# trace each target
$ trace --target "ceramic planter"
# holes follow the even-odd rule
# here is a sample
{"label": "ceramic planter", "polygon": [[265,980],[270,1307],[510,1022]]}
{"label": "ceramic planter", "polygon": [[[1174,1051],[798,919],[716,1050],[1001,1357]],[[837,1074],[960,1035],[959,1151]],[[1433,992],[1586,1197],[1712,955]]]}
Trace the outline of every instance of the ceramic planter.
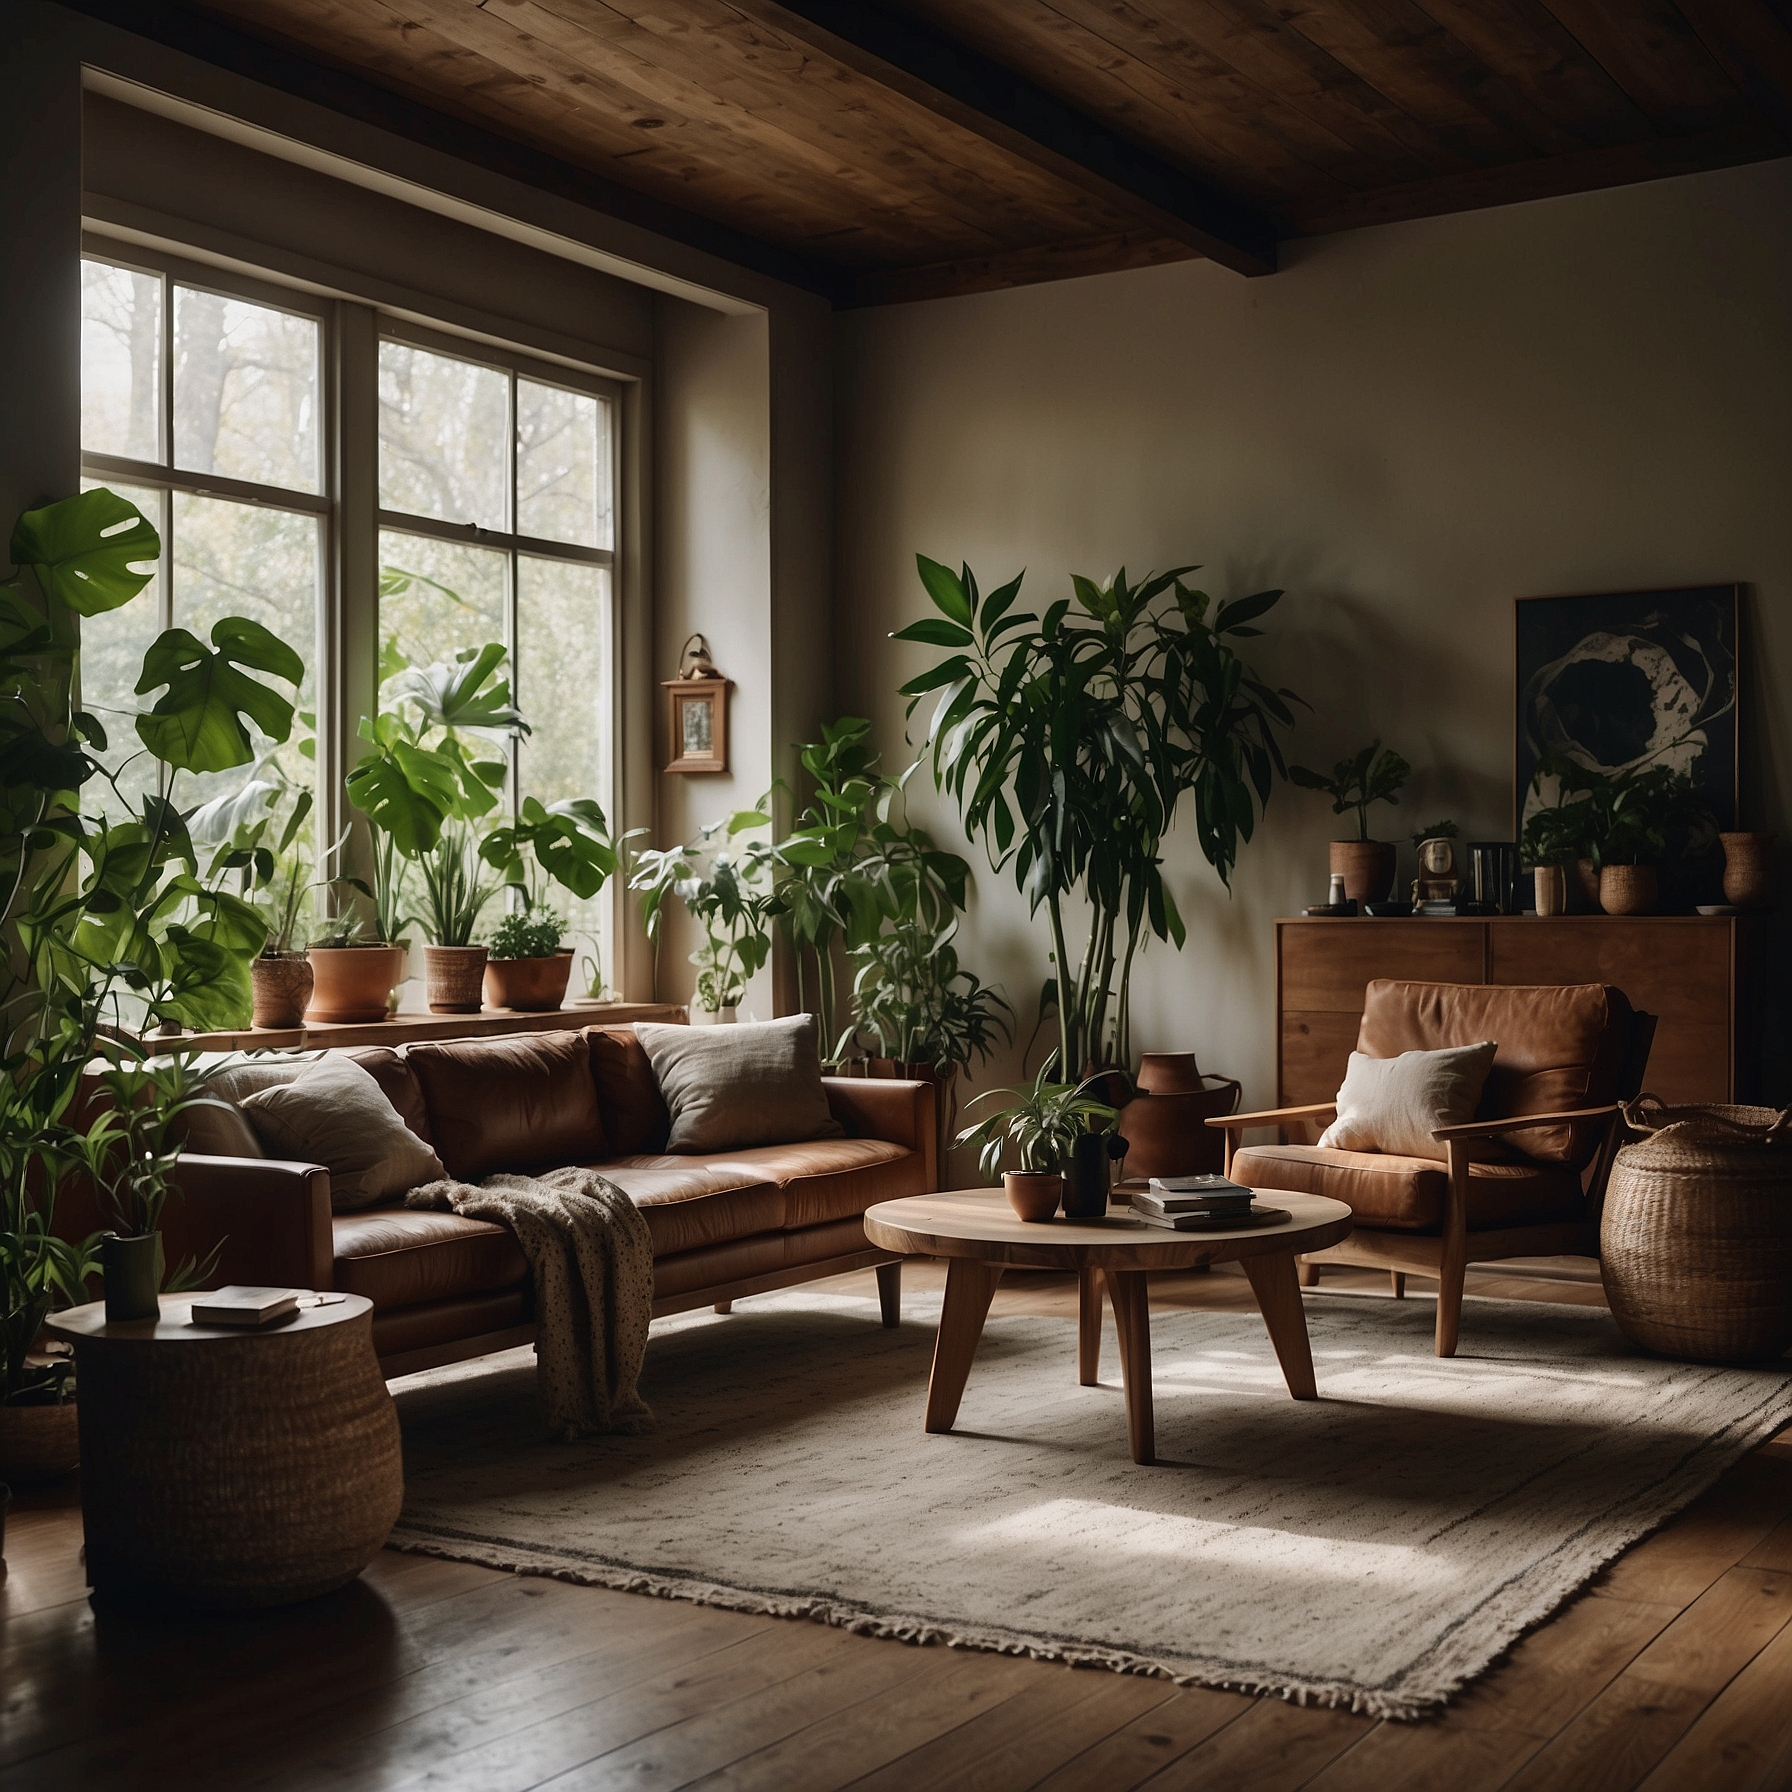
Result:
{"label": "ceramic planter", "polygon": [[[40,1405],[0,1405],[0,1480],[15,1486],[27,1486],[64,1478],[79,1466],[78,1410],[74,1400]],[[4,1505],[5,1491],[0,1488],[0,1509]]]}
{"label": "ceramic planter", "polygon": [[1559,916],[1566,912],[1568,895],[1566,871],[1561,864],[1535,866],[1533,872],[1536,913],[1541,917]]}
{"label": "ceramic planter", "polygon": [[259,1029],[294,1029],[301,1024],[312,995],[315,980],[313,966],[302,952],[259,955],[251,964],[253,1000],[253,1025]]}
{"label": "ceramic planter", "polygon": [[424,948],[426,995],[430,1011],[438,1013],[478,1013],[482,1007],[484,974],[487,961],[487,949],[484,945],[456,946],[426,944]]}
{"label": "ceramic planter", "polygon": [[312,947],[307,954],[314,976],[312,996],[303,1018],[311,1023],[367,1023],[386,1019],[393,987],[403,978],[406,953],[397,945],[371,944],[340,947]]}
{"label": "ceramic planter", "polygon": [[1772,850],[1776,835],[1760,832],[1726,832],[1719,835],[1725,855],[1723,890],[1727,902],[1740,909],[1765,909],[1772,905],[1774,894],[1774,871]]}
{"label": "ceramic planter", "polygon": [[1386,901],[1393,883],[1396,869],[1396,848],[1392,843],[1373,841],[1332,841],[1329,847],[1329,868],[1332,875],[1343,877],[1346,899],[1361,903]]}
{"label": "ceramic planter", "polygon": [[545,957],[498,959],[488,958],[484,967],[483,986],[485,1000],[490,1006],[523,1012],[545,1012],[558,1010],[562,1005],[570,979],[573,955],[569,949]]}
{"label": "ceramic planter", "polygon": [[1599,902],[1605,913],[1612,915],[1647,915],[1655,912],[1658,892],[1657,872],[1655,866],[1607,864],[1600,869]]}
{"label": "ceramic planter", "polygon": [[1129,1180],[1217,1172],[1224,1167],[1224,1135],[1205,1120],[1237,1112],[1242,1086],[1234,1079],[1203,1075],[1192,1052],[1149,1052],[1142,1054],[1135,1098],[1121,1108],[1118,1131],[1130,1146],[1124,1164]]}
{"label": "ceramic planter", "polygon": [[738,1023],[738,1008],[730,1005],[717,1010],[700,1009],[694,1006],[688,1010],[689,1024],[696,1026],[730,1025]]}
{"label": "ceramic planter", "polygon": [[1109,1199],[1111,1165],[1127,1153],[1128,1141],[1114,1133],[1085,1133],[1079,1136],[1062,1172],[1062,1201],[1065,1218],[1089,1221],[1106,1215]]}
{"label": "ceramic planter", "polygon": [[1023,1222],[1041,1223],[1051,1220],[1056,1214],[1063,1187],[1063,1178],[1056,1171],[1011,1171],[1004,1174],[1004,1191],[1013,1210]]}
{"label": "ceramic planter", "polygon": [[110,1323],[159,1318],[159,1293],[164,1261],[160,1232],[128,1237],[107,1233],[100,1239],[106,1317]]}

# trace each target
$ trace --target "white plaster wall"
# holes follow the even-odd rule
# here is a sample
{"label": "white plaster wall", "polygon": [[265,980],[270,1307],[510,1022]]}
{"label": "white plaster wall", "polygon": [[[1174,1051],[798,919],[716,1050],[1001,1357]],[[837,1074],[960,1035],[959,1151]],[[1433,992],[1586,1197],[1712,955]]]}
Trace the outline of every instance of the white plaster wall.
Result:
{"label": "white plaster wall", "polygon": [[[1068,593],[1067,578],[1198,562],[1215,597],[1286,586],[1261,647],[1262,668],[1314,702],[1293,743],[1296,757],[1323,764],[1381,734],[1418,768],[1401,808],[1375,812],[1382,838],[1448,813],[1469,837],[1511,837],[1512,601],[1516,596],[1747,580],[1743,825],[1788,829],[1792,701],[1792,160],[1288,245],[1285,272],[1248,282],[1205,262],[842,315],[837,324],[837,692],[842,710],[874,715],[890,760],[904,756],[901,683],[930,657],[885,637],[926,610],[912,556],[970,562],[988,588],[1026,566],[1029,608]],[[1204,1066],[1242,1076],[1249,1105],[1273,1098],[1272,918],[1324,897],[1330,803],[1291,787],[1279,790],[1227,896],[1186,835],[1171,841],[1168,874],[1192,935],[1182,955],[1153,945],[1134,988],[1137,1044],[1198,1050]],[[1030,1015],[1046,968],[1043,938],[1010,882],[981,865],[964,951]],[[956,840],[955,818],[919,779],[914,807]]]}

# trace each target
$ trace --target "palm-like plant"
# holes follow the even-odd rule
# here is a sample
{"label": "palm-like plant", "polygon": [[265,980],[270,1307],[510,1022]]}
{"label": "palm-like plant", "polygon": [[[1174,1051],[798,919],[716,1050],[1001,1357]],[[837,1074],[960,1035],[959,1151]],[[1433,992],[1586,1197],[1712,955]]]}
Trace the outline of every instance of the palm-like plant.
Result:
{"label": "palm-like plant", "polygon": [[[966,828],[1049,919],[1054,973],[1046,992],[1058,1013],[1060,1074],[1095,1064],[1132,1065],[1129,991],[1134,960],[1146,933],[1182,945],[1185,926],[1161,874],[1162,846],[1184,797],[1192,794],[1197,845],[1225,883],[1284,764],[1275,729],[1292,725],[1291,693],[1264,684],[1233,645],[1262,631],[1250,625],[1282,596],[1270,590],[1220,605],[1183,582],[1188,566],[1130,584],[1123,570],[1104,588],[1083,577],[1041,616],[1015,610],[1021,576],[983,597],[968,566],[959,573],[918,555],[920,578],[939,613],[894,635],[949,650],[939,663],[902,687],[912,714],[924,697],[938,693],[928,730],[933,777],[958,803]],[[1088,932],[1072,969],[1066,907],[1079,896],[1088,910]]]}
{"label": "palm-like plant", "polygon": [[1117,1110],[1087,1092],[1105,1080],[1099,1075],[1075,1084],[1053,1081],[1049,1064],[1042,1067],[1029,1087],[992,1089],[974,1098],[968,1108],[1006,1097],[1012,1099],[957,1135],[956,1146],[979,1146],[979,1170],[988,1182],[998,1181],[1007,1146],[1014,1146],[1020,1170],[1035,1172],[1059,1170],[1070,1159],[1082,1134],[1109,1130],[1118,1118]]}

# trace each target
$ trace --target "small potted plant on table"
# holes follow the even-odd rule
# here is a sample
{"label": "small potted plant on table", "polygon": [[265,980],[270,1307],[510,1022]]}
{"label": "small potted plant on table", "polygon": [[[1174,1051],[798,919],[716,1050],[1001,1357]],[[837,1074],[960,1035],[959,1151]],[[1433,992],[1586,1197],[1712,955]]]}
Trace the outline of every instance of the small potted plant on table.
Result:
{"label": "small potted plant on table", "polygon": [[[1043,1222],[1052,1218],[1065,1194],[1065,1173],[1086,1138],[1099,1140],[1103,1152],[1119,1112],[1088,1092],[1104,1080],[1098,1075],[1075,1085],[1051,1082],[1052,1062],[1046,1063],[1029,1087],[994,1089],[972,1099],[971,1107],[1004,1097],[1013,1098],[958,1135],[956,1145],[979,1147],[979,1170],[991,1182],[1000,1174],[1009,1202],[1022,1221]],[[1096,1204],[1065,1200],[1066,1218],[1098,1218],[1107,1210],[1105,1185]],[[1016,1150],[1019,1168],[1003,1171],[1004,1151],[1011,1144]]]}
{"label": "small potted plant on table", "polygon": [[524,1012],[549,1012],[561,1007],[570,979],[573,952],[561,948],[565,920],[557,913],[545,907],[530,907],[505,915],[492,932],[484,972],[484,995],[490,1006]]}
{"label": "small potted plant on table", "polygon": [[1355,811],[1359,831],[1356,839],[1330,842],[1329,868],[1332,875],[1344,877],[1345,899],[1361,904],[1386,901],[1394,881],[1397,865],[1396,845],[1370,838],[1368,809],[1376,801],[1398,806],[1398,794],[1410,775],[1410,765],[1399,755],[1376,739],[1354,756],[1335,763],[1330,777],[1301,765],[1290,765],[1287,775],[1294,784],[1331,796],[1335,815]]}

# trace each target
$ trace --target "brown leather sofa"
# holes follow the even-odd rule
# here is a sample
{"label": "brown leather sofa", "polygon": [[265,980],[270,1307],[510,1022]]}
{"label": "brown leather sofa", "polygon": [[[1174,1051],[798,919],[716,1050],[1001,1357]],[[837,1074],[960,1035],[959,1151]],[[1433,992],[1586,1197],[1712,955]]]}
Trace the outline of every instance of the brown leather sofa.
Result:
{"label": "brown leather sofa", "polygon": [[1618,1139],[1618,1102],[1638,1094],[1654,1033],[1655,1017],[1634,1009],[1619,989],[1597,984],[1557,986],[1462,985],[1378,980],[1369,982],[1355,1050],[1374,1059],[1493,1040],[1499,1045],[1475,1121],[1439,1129],[1437,1159],[1338,1149],[1297,1142],[1242,1146],[1240,1134],[1254,1127],[1312,1128],[1336,1115],[1330,1102],[1209,1119],[1227,1135],[1226,1174],[1251,1187],[1312,1193],[1345,1201],[1353,1209],[1354,1227],[1349,1239],[1303,1264],[1309,1286],[1325,1260],[1379,1266],[1394,1272],[1397,1293],[1408,1271],[1439,1278],[1435,1353],[1452,1356],[1457,1346],[1465,1271],[1468,1262],[1562,1254],[1597,1255],[1600,1209]]}
{"label": "brown leather sofa", "polygon": [[[667,1155],[669,1118],[647,1057],[630,1027],[353,1049],[411,1129],[434,1146],[452,1177],[474,1181],[494,1172],[594,1164],[634,1199],[645,1217],[655,1252],[656,1317],[864,1267],[878,1266],[886,1323],[895,1323],[900,1261],[867,1242],[860,1217],[870,1204],[937,1188],[933,1087],[923,1082],[823,1079],[829,1105],[847,1136],[698,1156]],[[388,1376],[526,1343],[534,1336],[529,1268],[512,1233],[498,1224],[395,1204],[332,1214],[327,1172],[315,1165],[267,1160],[244,1115],[233,1107],[195,1111],[162,1227],[171,1264],[225,1240],[214,1280],[356,1292],[372,1300],[374,1345]],[[298,1074],[296,1060],[265,1057],[227,1068],[213,1091],[235,1098]],[[89,1220],[60,1204],[58,1230]]]}

